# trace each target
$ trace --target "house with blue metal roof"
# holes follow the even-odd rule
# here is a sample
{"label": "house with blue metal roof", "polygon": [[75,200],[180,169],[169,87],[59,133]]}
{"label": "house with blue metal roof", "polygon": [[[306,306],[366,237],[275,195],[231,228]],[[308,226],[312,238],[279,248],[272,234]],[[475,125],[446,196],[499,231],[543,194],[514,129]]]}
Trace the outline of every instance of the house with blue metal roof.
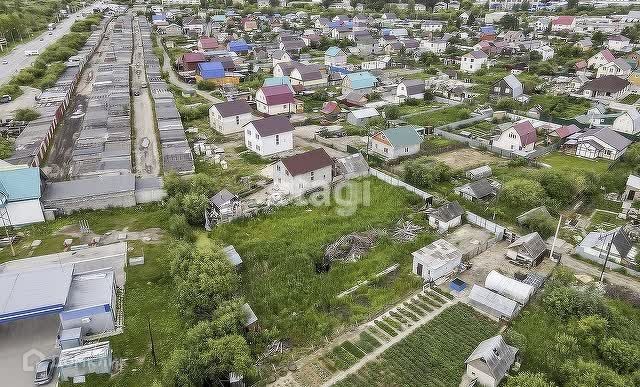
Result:
{"label": "house with blue metal roof", "polygon": [[346,74],[342,82],[342,91],[345,95],[353,91],[358,91],[362,92],[366,94],[371,92],[378,82],[377,78],[367,71]]}
{"label": "house with blue metal roof", "polygon": [[42,190],[42,181],[40,171],[38,167],[15,166],[0,168],[0,225],[20,226],[44,221],[43,209],[40,201]]}
{"label": "house with blue metal roof", "polygon": [[395,159],[399,157],[412,155],[420,152],[420,146],[423,140],[422,136],[417,132],[422,128],[411,125],[407,125],[379,131],[371,137],[371,150],[375,153],[387,159]]}
{"label": "house with blue metal roof", "polygon": [[203,81],[212,82],[220,85],[229,84],[238,84],[240,77],[234,73],[229,73],[225,72],[223,63],[219,61],[214,61],[210,62],[204,62],[198,63],[198,67],[196,73],[196,81]]}
{"label": "house with blue metal roof", "polygon": [[334,46],[329,48],[325,52],[324,61],[325,65],[330,66],[343,66],[347,64],[347,54],[339,47]]}
{"label": "house with blue metal roof", "polygon": [[247,54],[250,49],[249,45],[247,43],[244,39],[237,39],[239,40],[232,41],[228,43],[227,48],[229,51],[241,54]]}

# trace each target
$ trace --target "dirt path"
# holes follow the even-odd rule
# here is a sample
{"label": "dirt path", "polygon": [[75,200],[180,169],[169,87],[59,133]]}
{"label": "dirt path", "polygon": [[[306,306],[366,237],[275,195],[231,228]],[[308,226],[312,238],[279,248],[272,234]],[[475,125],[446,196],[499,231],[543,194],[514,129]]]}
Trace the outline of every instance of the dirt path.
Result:
{"label": "dirt path", "polygon": [[[600,268],[576,259],[568,255],[563,255],[561,259],[561,264],[570,268],[577,272],[587,274],[593,277],[597,280],[599,280],[601,272],[601,265]],[[640,292],[640,280],[632,278],[616,272],[607,269],[604,275],[604,279],[609,282],[618,285],[626,287],[637,292]]]}
{"label": "dirt path", "polygon": [[348,376],[356,372],[368,363],[376,358],[389,348],[408,336],[420,327],[434,318],[447,308],[459,302],[459,298],[446,302],[442,307],[428,313],[396,336],[391,338],[388,342],[383,343],[382,345],[366,355],[350,368],[346,370],[335,373],[330,379],[325,382],[322,386],[332,386]]}
{"label": "dirt path", "polygon": [[170,64],[171,60],[163,44],[160,36],[158,36],[157,41],[158,45],[162,48],[164,60],[163,61],[162,70],[168,73],[169,77],[170,83],[176,86],[185,91],[194,91],[200,96],[208,100],[213,103],[218,103],[223,102],[222,100],[213,96],[212,95],[201,90],[196,89],[193,85],[188,84],[182,81],[176,73]]}

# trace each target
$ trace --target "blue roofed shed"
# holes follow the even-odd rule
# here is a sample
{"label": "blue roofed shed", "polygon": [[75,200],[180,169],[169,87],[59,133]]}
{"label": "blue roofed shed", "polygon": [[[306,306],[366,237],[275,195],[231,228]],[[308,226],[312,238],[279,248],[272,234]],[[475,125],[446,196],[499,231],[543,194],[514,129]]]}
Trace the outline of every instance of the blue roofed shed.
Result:
{"label": "blue roofed shed", "polygon": [[342,85],[344,94],[346,90],[347,91],[362,90],[369,91],[374,88],[377,82],[377,78],[367,71],[362,71],[364,72],[359,72],[348,74],[344,77]]}
{"label": "blue roofed shed", "polygon": [[198,72],[201,77],[205,80],[211,79],[222,78],[225,76],[224,68],[221,62],[203,62],[198,64]]}
{"label": "blue roofed shed", "polygon": [[228,50],[234,52],[238,53],[239,52],[248,52],[250,48],[246,41],[243,39],[237,39],[239,40],[232,41],[228,43]]}
{"label": "blue roofed shed", "polygon": [[0,192],[6,193],[8,202],[13,202],[32,199],[39,199],[41,195],[41,187],[40,170],[36,167],[31,167],[29,168],[21,168],[0,170]]}

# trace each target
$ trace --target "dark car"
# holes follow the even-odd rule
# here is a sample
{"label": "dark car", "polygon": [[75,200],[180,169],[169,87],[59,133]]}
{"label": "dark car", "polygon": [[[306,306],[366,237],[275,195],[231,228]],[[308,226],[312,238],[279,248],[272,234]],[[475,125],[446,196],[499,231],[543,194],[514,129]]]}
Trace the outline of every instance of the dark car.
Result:
{"label": "dark car", "polygon": [[56,367],[58,363],[58,358],[56,357],[52,359],[47,359],[40,361],[35,368],[35,372],[34,385],[42,385],[47,384],[53,380]]}

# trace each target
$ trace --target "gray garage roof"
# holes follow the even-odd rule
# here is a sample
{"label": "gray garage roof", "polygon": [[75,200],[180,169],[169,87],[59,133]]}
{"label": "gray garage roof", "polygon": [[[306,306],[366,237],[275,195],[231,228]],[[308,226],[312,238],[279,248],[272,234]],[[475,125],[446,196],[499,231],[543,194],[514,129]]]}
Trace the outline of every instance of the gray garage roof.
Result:
{"label": "gray garage roof", "polygon": [[88,197],[107,194],[131,191],[135,191],[135,175],[129,174],[110,176],[101,176],[93,178],[56,182],[48,184],[45,190],[44,201],[71,199],[81,197]]}
{"label": "gray garage roof", "polygon": [[28,271],[0,274],[0,323],[61,311],[66,303],[74,268],[72,264],[62,266],[48,266]]}

